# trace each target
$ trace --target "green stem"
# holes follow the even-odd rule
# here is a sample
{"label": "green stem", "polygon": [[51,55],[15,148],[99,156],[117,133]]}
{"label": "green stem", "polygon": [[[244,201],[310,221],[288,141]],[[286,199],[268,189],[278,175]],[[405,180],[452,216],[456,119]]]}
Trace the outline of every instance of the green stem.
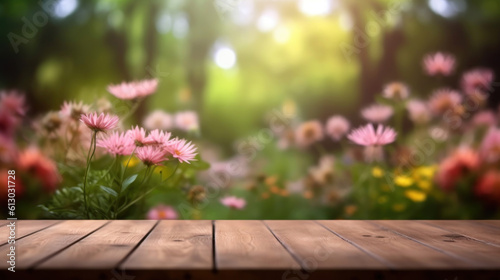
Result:
{"label": "green stem", "polygon": [[124,117],[121,118],[121,123],[123,124],[125,120],[126,120],[132,116],[137,110],[140,104],[141,104],[143,100],[144,99],[140,98],[133,104],[131,108]]}
{"label": "green stem", "polygon": [[89,151],[87,157],[87,164],[85,173],[84,178],[84,184],[83,188],[84,196],[84,201],[85,211],[87,219],[90,219],[88,208],[87,198],[87,194],[86,190],[88,175],[90,168],[92,157],[94,156],[96,148],[96,140],[97,132],[93,130],[92,134],[91,143],[89,149]]}
{"label": "green stem", "polygon": [[[166,181],[176,173],[177,169],[180,164],[178,162],[176,166],[176,167],[172,173],[172,174],[159,184],[153,187],[147,191],[142,195],[128,204],[122,207],[117,211],[116,215],[117,215],[125,210],[145,197],[155,189],[159,186]],[[147,169],[145,176],[146,178],[146,174],[148,173],[148,171]],[[144,179],[143,180],[140,185],[142,186]]]}
{"label": "green stem", "polygon": [[123,178],[125,174],[131,160],[133,156],[134,155],[137,148],[136,146],[133,151],[129,157],[125,167],[122,173],[121,174],[121,183],[123,182]]}

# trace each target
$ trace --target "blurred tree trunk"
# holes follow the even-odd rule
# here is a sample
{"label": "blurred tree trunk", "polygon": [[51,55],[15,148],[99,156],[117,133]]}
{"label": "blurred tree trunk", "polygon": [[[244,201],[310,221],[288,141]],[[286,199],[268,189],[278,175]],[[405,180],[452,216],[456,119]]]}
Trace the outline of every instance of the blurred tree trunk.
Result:
{"label": "blurred tree trunk", "polygon": [[221,19],[218,18],[212,1],[188,0],[185,8],[189,23],[188,45],[187,58],[187,78],[188,84],[193,100],[194,110],[201,114],[203,109],[204,93],[207,82],[207,75],[206,71],[207,59],[210,50],[217,36],[218,23]]}
{"label": "blurred tree trunk", "polygon": [[[158,47],[158,33],[156,29],[156,22],[158,17],[159,7],[156,1],[148,1],[149,6],[147,13],[148,13],[147,20],[146,29],[144,37],[144,49],[146,55],[144,65],[144,78],[156,78],[160,80],[163,77],[157,77],[158,73],[151,73],[151,69],[156,69],[156,65],[152,65],[156,62]],[[147,105],[144,101],[138,108],[135,114],[135,118],[139,121],[143,119],[146,113]]]}
{"label": "blurred tree trunk", "polygon": [[[369,3],[365,2],[361,4],[355,3],[349,5],[350,12],[353,18],[355,29],[355,36],[365,36],[367,42],[366,46],[359,47],[358,59],[360,64],[360,74],[359,78],[360,88],[360,97],[358,103],[358,107],[363,107],[372,103],[375,95],[381,92],[384,84],[394,79],[398,78],[397,67],[397,51],[404,42],[404,34],[402,30],[397,28],[384,32],[386,26],[379,26],[382,24],[380,20],[387,11],[387,7],[382,6],[378,1],[369,1]],[[373,38],[367,33],[366,26],[369,21],[378,23],[382,38],[382,55],[380,60],[376,61],[370,57],[370,50]],[[375,14],[378,15],[378,20],[374,20]]]}

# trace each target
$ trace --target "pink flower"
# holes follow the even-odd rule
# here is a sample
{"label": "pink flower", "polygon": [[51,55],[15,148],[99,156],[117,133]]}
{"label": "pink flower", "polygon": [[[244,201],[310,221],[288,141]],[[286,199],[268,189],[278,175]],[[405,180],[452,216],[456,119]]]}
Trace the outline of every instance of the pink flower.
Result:
{"label": "pink flower", "polygon": [[495,126],[497,122],[497,120],[496,116],[494,112],[490,110],[485,110],[479,112],[475,114],[472,120],[472,124],[475,126],[481,126],[488,127]]}
{"label": "pink flower", "polygon": [[424,68],[428,75],[432,76],[439,75],[449,76],[453,71],[455,67],[455,58],[451,55],[446,53],[439,52],[425,56],[423,63]]}
{"label": "pink flower", "polygon": [[442,115],[450,111],[455,111],[458,106],[460,106],[463,99],[459,92],[449,89],[441,89],[434,92],[429,101],[429,106],[432,113],[436,115]]}
{"label": "pink flower", "polygon": [[30,147],[25,150],[21,152],[18,159],[18,163],[19,169],[23,171],[33,175],[42,182],[42,184],[46,191],[50,192],[54,191],[61,180],[61,178],[59,174],[55,163],[44,155],[38,148],[34,147]]}
{"label": "pink flower", "polygon": [[488,163],[496,163],[500,161],[500,129],[492,127],[488,132],[484,138],[480,146],[479,151],[480,157],[483,162]]}
{"label": "pink flower", "polygon": [[415,123],[420,124],[428,123],[431,117],[429,113],[429,109],[426,103],[422,101],[418,100],[411,100],[407,103],[406,107],[409,113],[409,118]]}
{"label": "pink flower", "polygon": [[410,95],[410,91],[407,85],[403,83],[399,82],[393,82],[386,85],[383,92],[383,95],[385,98],[399,100],[407,99]]}
{"label": "pink flower", "polygon": [[359,145],[366,146],[381,146],[386,145],[395,141],[397,134],[393,129],[389,127],[385,127],[385,129],[383,125],[378,125],[377,130],[375,130],[373,124],[369,124],[365,126],[355,129],[347,136],[350,140]]}
{"label": "pink flower", "polygon": [[13,135],[21,120],[8,112],[7,110],[0,110],[0,135],[5,135],[11,137]]}
{"label": "pink flower", "polygon": [[135,146],[140,147],[145,146],[147,143],[146,131],[142,128],[138,126],[132,128],[126,132],[126,134],[133,142]]}
{"label": "pink flower", "polygon": [[153,208],[148,211],[147,215],[147,219],[152,220],[173,220],[178,219],[178,214],[176,210],[173,207],[160,204]]}
{"label": "pink flower", "polygon": [[13,137],[11,137],[4,135],[0,133],[0,166],[7,166],[2,164],[9,164],[16,158],[17,148],[14,141]]}
{"label": "pink flower", "polygon": [[436,181],[440,187],[447,191],[453,190],[457,182],[459,182],[463,176],[467,174],[468,172],[476,170],[479,166],[479,158],[476,152],[471,149],[466,147],[462,147],[455,151],[452,155],[441,162],[439,166],[438,170],[436,174]]}
{"label": "pink flower", "polygon": [[171,153],[173,157],[179,160],[180,163],[185,162],[189,163],[191,161],[195,161],[196,151],[196,147],[190,142],[188,142],[184,139],[176,139],[178,138],[171,140],[168,146],[167,147],[168,152]]}
{"label": "pink flower", "polygon": [[164,130],[168,130],[172,129],[174,120],[173,121],[173,117],[169,114],[161,110],[156,110],[149,114],[146,118],[143,123],[144,127],[150,130],[157,129]]}
{"label": "pink flower", "polygon": [[361,111],[361,115],[367,120],[370,122],[378,123],[382,123],[388,120],[393,114],[393,110],[390,106],[374,104],[366,108]]}
{"label": "pink flower", "polygon": [[491,83],[493,82],[494,76],[493,71],[489,69],[482,68],[478,68],[467,72],[463,74],[462,81],[462,87],[466,94],[471,95],[475,94],[477,91],[482,92],[488,92],[491,88]]}
{"label": "pink flower", "polygon": [[63,106],[62,104],[60,112],[63,117],[70,118],[77,120],[81,117],[82,114],[86,114],[90,111],[90,106],[84,104],[81,100],[79,103],[73,102],[64,101]]}
{"label": "pink flower", "polygon": [[295,132],[295,141],[298,146],[303,147],[309,146],[315,142],[323,140],[324,136],[322,126],[320,122],[316,120],[308,121],[303,123],[299,126]]}
{"label": "pink flower", "polygon": [[350,127],[350,125],[349,121],[345,118],[341,116],[333,116],[328,119],[326,126],[326,133],[335,141],[339,141],[348,131]]}
{"label": "pink flower", "polygon": [[133,140],[124,133],[113,132],[113,133],[103,139],[99,139],[97,142],[97,146],[101,147],[106,149],[108,153],[115,155],[131,155],[135,147]]}
{"label": "pink flower", "polygon": [[98,115],[97,113],[91,113],[89,114],[85,114],[81,115],[81,117],[80,121],[81,121],[88,127],[92,130],[99,132],[100,131],[104,131],[112,129],[114,129],[117,125],[120,119],[116,116],[102,113]]}
{"label": "pink flower", "polygon": [[0,94],[0,110],[2,111],[6,111],[10,114],[17,117],[23,116],[26,114],[25,99],[24,95],[18,94],[17,92],[13,91],[8,92],[6,91],[1,91]]}
{"label": "pink flower", "polygon": [[196,112],[192,111],[186,111],[182,112],[178,112],[175,116],[175,123],[177,128],[185,131],[189,131],[198,130],[199,128],[198,116]]}
{"label": "pink flower", "polygon": [[148,134],[148,136],[145,141],[149,145],[159,145],[162,147],[166,148],[170,145],[170,141],[171,133],[169,132],[165,132],[161,130],[157,129],[155,129]]}
{"label": "pink flower", "polygon": [[140,160],[147,166],[158,165],[164,161],[167,160],[166,155],[168,153],[161,148],[154,146],[146,146],[142,147],[138,147],[136,151],[136,154],[139,159]]}
{"label": "pink flower", "polygon": [[152,94],[156,91],[158,84],[158,79],[152,79],[150,80],[145,80],[127,83],[123,82],[121,84],[108,86],[108,91],[115,96],[120,99],[129,100],[147,96]]}
{"label": "pink flower", "polygon": [[228,208],[241,210],[242,209],[246,206],[246,202],[245,199],[241,198],[238,198],[234,196],[230,196],[223,198],[219,201],[225,206],[228,207]]}

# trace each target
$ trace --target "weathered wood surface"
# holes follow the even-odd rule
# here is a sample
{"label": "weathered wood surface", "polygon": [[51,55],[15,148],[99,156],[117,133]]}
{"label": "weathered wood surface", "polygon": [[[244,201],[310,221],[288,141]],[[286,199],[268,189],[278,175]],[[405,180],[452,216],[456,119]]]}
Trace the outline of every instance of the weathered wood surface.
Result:
{"label": "weathered wood surface", "polygon": [[9,231],[5,224],[0,229],[0,254],[3,259],[0,263],[2,279],[43,279],[47,278],[84,279],[132,279],[156,279],[160,277],[167,279],[326,279],[372,278],[377,279],[454,279],[458,278],[489,279],[500,279],[500,223],[495,221],[273,221],[102,221],[16,221],[16,273],[7,272],[7,255],[11,247],[7,242]]}

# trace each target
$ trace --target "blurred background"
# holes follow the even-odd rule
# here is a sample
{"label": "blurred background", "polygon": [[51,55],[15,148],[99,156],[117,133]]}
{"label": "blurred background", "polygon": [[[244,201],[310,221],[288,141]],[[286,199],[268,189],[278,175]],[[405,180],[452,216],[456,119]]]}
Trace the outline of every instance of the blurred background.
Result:
{"label": "blurred background", "polygon": [[[190,109],[198,111],[204,138],[231,149],[234,140],[249,135],[263,126],[263,113],[293,99],[307,118],[325,118],[334,112],[355,119],[359,118],[358,109],[374,101],[374,96],[382,91],[383,85],[394,80],[403,80],[410,85],[418,85],[421,91],[412,94],[425,96],[433,87],[422,70],[421,60],[426,53],[440,51],[452,52],[458,59],[457,72],[476,66],[488,67],[500,73],[500,36],[500,2],[493,0],[434,0],[396,1],[374,0],[351,1],[343,0],[283,0],[279,1],[243,0],[167,0],[163,1],[111,0],[88,1],[72,0],[44,0],[42,6],[36,1],[3,0],[0,5],[1,32],[4,36],[0,48],[1,65],[0,88],[19,88],[29,96],[30,114],[58,109],[63,100],[79,100],[90,101],[104,94],[107,84],[156,76],[160,80],[159,93],[147,101],[147,108],[171,111]],[[54,7],[46,23],[39,27],[33,22],[44,23],[43,16],[35,15],[49,5]],[[500,100],[498,95],[492,95],[491,107]],[[26,21],[34,25],[34,31],[24,27]],[[146,111],[140,109],[138,118]]]}
{"label": "blurred background", "polygon": [[[494,73],[500,73],[500,2],[496,0],[359,0],[160,0],[53,0],[31,1],[3,0],[0,4],[0,33],[4,35],[0,45],[0,89],[20,89],[26,94],[30,117],[38,117],[47,111],[58,110],[64,100],[82,100],[88,104],[107,94],[106,86],[120,82],[153,78],[159,79],[158,91],[144,102],[135,115],[135,123],[141,123],[148,112],[159,109],[172,113],[189,110],[198,112],[201,155],[211,163],[232,158],[238,151],[238,141],[257,135],[262,128],[269,127],[269,112],[278,109],[300,120],[318,119],[324,120],[335,114],[344,115],[354,127],[363,124],[359,111],[376,100],[388,82],[403,81],[412,89],[412,96],[426,98],[440,85],[459,87],[462,72],[479,66],[492,69]],[[272,183],[274,173],[289,181],[297,180],[306,174],[309,166],[318,161],[320,152],[311,150],[312,157],[286,156],[277,149],[262,148],[261,158],[276,160],[264,164],[258,159],[252,163],[253,176]],[[427,54],[439,51],[450,53],[456,57],[457,64],[453,75],[431,80],[423,71],[422,58]],[[281,214],[273,204],[240,216],[244,218],[332,218],[340,215],[320,210],[313,213],[289,213],[300,201],[289,198],[288,207]],[[426,215],[415,216],[413,212],[405,216],[379,214],[378,218],[443,217],[429,211]],[[498,108],[500,94],[491,94],[486,108]],[[222,214],[214,210],[201,218],[220,218]],[[348,205],[342,205],[342,212],[349,212]],[[324,143],[327,148],[338,144]],[[311,209],[304,202],[303,209]]]}

